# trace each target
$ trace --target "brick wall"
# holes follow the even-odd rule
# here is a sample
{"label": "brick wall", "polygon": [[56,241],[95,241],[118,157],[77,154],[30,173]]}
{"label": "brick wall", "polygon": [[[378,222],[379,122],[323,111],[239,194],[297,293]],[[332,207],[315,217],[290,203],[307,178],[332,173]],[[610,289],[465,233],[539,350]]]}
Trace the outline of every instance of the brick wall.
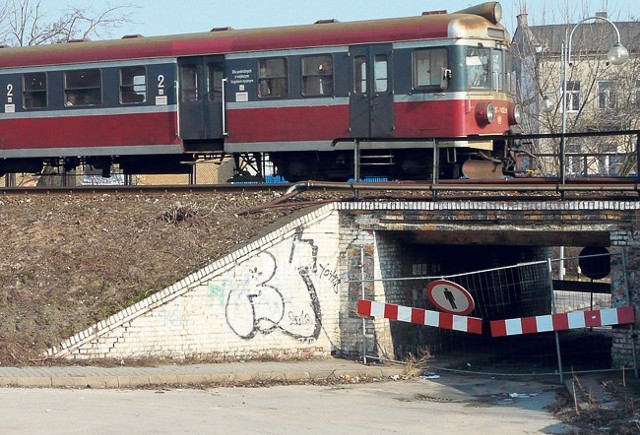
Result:
{"label": "brick wall", "polygon": [[[420,273],[424,256],[396,237],[392,231],[439,232],[451,237],[466,231],[469,244],[482,232],[493,231],[497,242],[530,230],[535,237],[572,231],[605,233],[610,237],[611,250],[625,252],[626,270],[621,261],[612,263],[612,286],[614,307],[627,304],[627,290],[635,306],[640,302],[640,240],[636,229],[638,202],[517,202],[481,201],[467,202],[335,203],[313,211],[196,272],[177,283],[73,336],[47,352],[51,356],[75,359],[152,357],[201,358],[224,360],[259,358],[302,358],[327,356],[331,353],[361,359],[364,348],[367,355],[392,359],[424,344],[423,327],[403,325],[383,319],[362,319],[356,315],[357,300],[361,297],[410,306],[423,297],[421,285],[389,279]],[[627,327],[616,329],[613,352],[615,366],[633,361],[633,351],[639,344],[632,330]],[[531,255],[543,255],[537,249],[531,249]],[[501,262],[513,264],[508,257]]]}
{"label": "brick wall", "polygon": [[329,206],[309,214],[246,246],[164,290],[68,339],[58,347],[49,350],[49,355],[75,359],[104,358],[171,357],[176,358],[206,358],[220,361],[255,358],[300,358],[329,356],[340,344],[339,316],[341,300],[338,283],[339,236],[338,214]]}

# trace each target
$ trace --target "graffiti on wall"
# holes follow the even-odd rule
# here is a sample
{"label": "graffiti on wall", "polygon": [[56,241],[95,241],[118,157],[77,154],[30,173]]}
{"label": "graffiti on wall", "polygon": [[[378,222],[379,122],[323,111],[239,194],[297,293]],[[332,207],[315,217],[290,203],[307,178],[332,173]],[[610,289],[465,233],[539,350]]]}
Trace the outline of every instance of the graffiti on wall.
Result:
{"label": "graffiti on wall", "polygon": [[340,278],[337,271],[330,269],[329,265],[325,265],[319,264],[318,266],[319,268],[315,275],[320,279],[328,281],[332,288],[335,294],[338,294],[339,290]]}
{"label": "graffiti on wall", "polygon": [[[259,334],[267,335],[277,331],[301,341],[312,342],[319,337],[322,326],[322,312],[315,285],[310,276],[318,274],[318,247],[313,239],[303,238],[303,228],[298,228],[292,240],[288,258],[283,265],[279,265],[277,256],[269,251],[263,251],[235,267],[235,275],[243,278],[242,284],[236,285],[229,293],[225,307],[227,324],[236,335],[246,340],[251,340]],[[299,290],[302,287],[307,290],[302,295]]]}

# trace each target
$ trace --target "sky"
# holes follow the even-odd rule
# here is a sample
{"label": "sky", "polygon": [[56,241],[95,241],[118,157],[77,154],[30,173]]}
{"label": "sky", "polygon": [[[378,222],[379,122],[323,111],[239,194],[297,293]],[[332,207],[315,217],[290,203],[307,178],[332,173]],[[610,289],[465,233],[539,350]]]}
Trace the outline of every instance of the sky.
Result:
{"label": "sky", "polygon": [[[153,36],[208,31],[212,28],[230,26],[237,29],[305,24],[310,24],[320,19],[337,19],[341,21],[349,21],[399,17],[420,15],[423,11],[446,10],[453,12],[483,2],[464,0],[324,0],[319,1],[293,0],[190,0],[186,1],[164,0],[111,0],[105,5],[132,5],[130,17],[132,22],[112,32],[111,37],[118,38],[127,34],[141,34],[145,36]],[[516,16],[526,4],[530,25],[566,22],[567,15],[575,22],[594,15],[598,11],[606,10],[611,18],[622,21],[640,18],[636,0],[502,0],[503,23],[512,34],[516,25]],[[85,1],[61,0],[41,0],[49,15],[55,17],[66,7],[73,5],[86,7]],[[91,2],[96,9],[101,7]]]}

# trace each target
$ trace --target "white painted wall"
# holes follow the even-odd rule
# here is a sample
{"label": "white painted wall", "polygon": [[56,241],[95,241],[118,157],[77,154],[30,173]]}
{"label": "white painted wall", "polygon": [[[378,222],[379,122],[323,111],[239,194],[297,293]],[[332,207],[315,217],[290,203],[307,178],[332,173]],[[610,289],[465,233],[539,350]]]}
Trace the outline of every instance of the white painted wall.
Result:
{"label": "white painted wall", "polygon": [[339,231],[338,213],[329,205],[300,218],[197,272],[168,288],[66,340],[60,347],[48,350],[48,355],[73,359],[153,357],[196,358],[204,357],[220,360],[259,358],[313,357],[328,356],[334,348],[340,346],[338,267]]}

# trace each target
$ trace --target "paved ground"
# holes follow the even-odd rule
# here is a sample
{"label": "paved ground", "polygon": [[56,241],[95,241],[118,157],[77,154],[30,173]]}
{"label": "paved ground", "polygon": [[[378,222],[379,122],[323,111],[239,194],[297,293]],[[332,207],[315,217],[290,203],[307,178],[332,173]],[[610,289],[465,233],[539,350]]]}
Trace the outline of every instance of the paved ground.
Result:
{"label": "paved ground", "polygon": [[186,365],[166,365],[154,367],[105,367],[83,366],[51,367],[0,367],[0,386],[29,387],[80,387],[103,388],[123,388],[159,385],[201,384],[205,383],[220,384],[231,384],[262,380],[266,381],[277,380],[298,381],[346,376],[352,377],[365,376],[371,378],[386,378],[403,374],[406,368],[402,365],[365,365],[360,362],[338,359],[279,362],[248,362]]}
{"label": "paved ground", "polygon": [[365,367],[359,363],[340,360],[294,363],[249,363],[147,368],[115,368],[75,367],[39,369],[0,369],[1,374],[13,373],[15,381],[32,384],[38,378],[45,385],[79,385],[93,383],[97,386],[118,382],[129,387],[134,380],[142,385],[158,382],[191,379],[205,380],[216,378],[253,379],[264,377],[302,378],[364,375],[386,377],[379,382],[318,385],[277,385],[266,388],[192,388],[166,387],[118,389],[76,388],[0,388],[0,402],[4,404],[0,417],[0,433],[45,433],[54,434],[77,433],[245,433],[278,434],[291,432],[344,434],[363,433],[468,433],[494,435],[498,433],[537,433],[558,434],[569,433],[570,429],[545,409],[555,401],[559,385],[476,377],[443,373],[439,376],[398,377],[405,367]]}

